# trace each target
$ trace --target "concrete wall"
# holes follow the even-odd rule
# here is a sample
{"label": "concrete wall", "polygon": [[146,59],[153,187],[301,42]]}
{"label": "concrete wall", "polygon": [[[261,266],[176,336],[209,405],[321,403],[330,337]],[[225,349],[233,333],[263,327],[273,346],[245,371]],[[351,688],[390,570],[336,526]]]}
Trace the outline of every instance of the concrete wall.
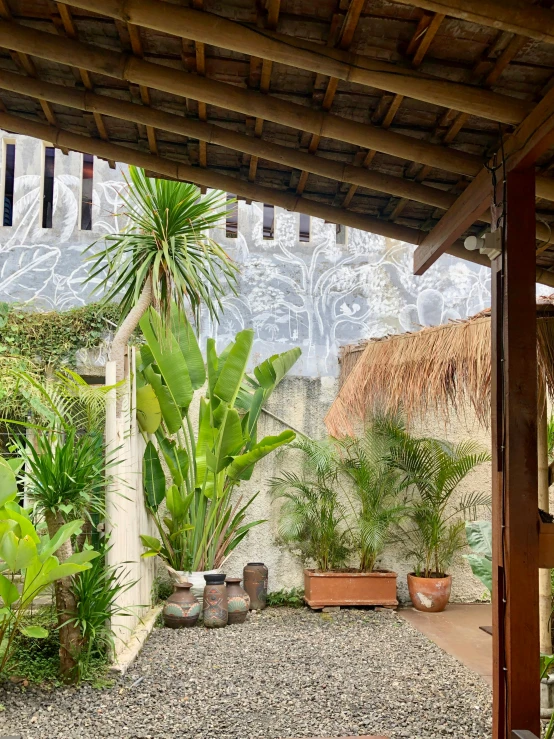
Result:
{"label": "concrete wall", "polygon": [[[299,345],[304,355],[271,400],[269,408],[292,425],[315,437],[324,435],[323,418],[336,393],[338,347],[363,339],[438,324],[450,319],[471,315],[490,304],[490,270],[444,255],[422,278],[412,275],[412,246],[348,228],[338,241],[335,226],[313,218],[310,222],[310,241],[299,241],[299,216],[276,208],[274,238],[263,238],[263,203],[238,203],[238,237],[226,237],[224,226],[213,231],[214,238],[224,245],[240,266],[239,295],[226,297],[223,320],[214,326],[203,316],[202,336],[215,335],[221,349],[241,328],[254,327],[256,337],[252,359],[254,365],[271,354]],[[16,142],[14,226],[0,228],[0,301],[23,303],[35,309],[65,309],[91,300],[91,285],[83,283],[89,271],[82,254],[84,248],[105,234],[119,231],[125,223],[121,198],[125,169],[122,164],[111,170],[106,162],[94,160],[93,231],[80,231],[81,154],[56,151],[53,222],[53,229],[41,229],[43,143],[33,139],[5,134],[4,140]],[[275,454],[258,467],[245,493],[262,490],[252,514],[271,521],[253,532],[228,564],[237,573],[246,561],[264,559],[270,566],[270,584],[273,589],[301,584],[301,567],[294,558],[274,545],[277,520],[267,494],[267,480],[279,473],[284,460]],[[454,597],[474,600],[482,591],[468,576],[466,566],[456,571]],[[405,573],[409,567],[391,551],[383,564]],[[97,369],[105,364],[107,351],[90,352],[87,362]],[[475,428],[454,424],[447,429],[447,434],[466,436],[477,433]],[[271,433],[283,430],[279,423],[265,416],[260,432]],[[481,471],[474,480],[476,486],[488,486],[488,473]],[[440,429],[435,425],[431,431],[438,436]]]}
{"label": "concrete wall", "polygon": [[[270,518],[268,522],[254,529],[228,560],[226,571],[233,575],[240,574],[245,563],[251,561],[264,561],[269,567],[269,586],[271,590],[303,586],[302,563],[287,548],[276,545],[279,506],[278,501],[272,504],[268,488],[268,480],[279,475],[284,467],[300,471],[301,452],[288,450],[271,455],[257,465],[252,480],[240,487],[245,497],[260,491],[252,509],[252,517],[256,519]],[[294,378],[283,381],[270,399],[267,409],[296,428],[314,438],[321,438],[326,434],[322,420],[338,389],[335,378]],[[412,431],[417,434],[427,434],[457,442],[470,438],[480,442],[485,450],[490,450],[490,432],[478,425],[469,408],[464,418],[428,419],[413,426]],[[472,574],[467,562],[460,555],[451,570],[453,577],[452,601],[473,602],[488,597],[484,587]],[[406,574],[413,570],[413,562],[406,561],[400,545],[391,545],[385,552],[379,564],[382,568],[397,571],[399,598],[403,601],[409,600],[406,582]],[[460,486],[456,498],[473,491],[489,491],[491,483],[491,464],[484,464],[472,472]],[[284,426],[265,414],[260,426],[260,435],[280,433]],[[483,508],[479,518],[490,518],[490,512]]]}

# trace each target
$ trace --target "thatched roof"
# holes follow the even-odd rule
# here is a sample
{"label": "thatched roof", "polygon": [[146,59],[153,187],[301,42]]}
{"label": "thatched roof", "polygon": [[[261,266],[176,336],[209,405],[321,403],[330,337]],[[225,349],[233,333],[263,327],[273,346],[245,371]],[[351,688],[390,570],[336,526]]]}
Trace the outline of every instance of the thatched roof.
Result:
{"label": "thatched roof", "polygon": [[[490,418],[491,361],[490,310],[485,310],[471,318],[433,327],[425,328],[418,332],[399,334],[344,347],[341,352],[340,391],[325,418],[326,427],[330,434],[337,437],[353,433],[355,425],[376,410],[395,411],[402,409],[408,418],[430,412],[439,412],[447,415],[452,411],[459,412],[472,406],[480,423],[487,426]],[[554,398],[554,296],[539,299],[537,307],[538,340],[537,345],[541,381],[545,382],[549,394]]]}

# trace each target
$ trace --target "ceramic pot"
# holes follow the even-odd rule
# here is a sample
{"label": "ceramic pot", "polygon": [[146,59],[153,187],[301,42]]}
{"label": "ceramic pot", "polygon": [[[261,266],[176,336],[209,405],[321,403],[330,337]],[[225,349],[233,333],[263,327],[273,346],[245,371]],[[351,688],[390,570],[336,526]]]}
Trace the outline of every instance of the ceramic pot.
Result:
{"label": "ceramic pot", "polygon": [[241,578],[233,578],[227,577],[226,580],[228,607],[228,624],[239,624],[245,622],[250,606],[250,599],[248,593],[240,586]]}
{"label": "ceramic pot", "polygon": [[408,588],[412,604],[416,610],[427,612],[440,612],[444,610],[449,601],[451,591],[452,577],[448,575],[440,577],[434,577],[422,578],[412,573],[407,575]]}
{"label": "ceramic pot", "polygon": [[244,567],[243,574],[243,578],[244,588],[250,598],[250,610],[260,610],[265,608],[267,603],[268,569],[263,563],[249,563]]}
{"label": "ceramic pot", "polygon": [[205,586],[203,596],[203,614],[204,626],[208,628],[220,628],[226,626],[228,621],[227,587],[225,583],[225,574],[208,574],[204,574]]}
{"label": "ceramic pot", "polygon": [[175,591],[167,600],[163,610],[163,617],[165,625],[170,628],[176,628],[191,627],[195,625],[201,612],[201,607],[194,595],[191,592],[192,583],[184,582],[175,584]]}
{"label": "ceramic pot", "polygon": [[202,603],[205,584],[204,575],[207,574],[216,574],[221,573],[221,569],[216,569],[208,571],[197,571],[193,572],[177,571],[170,567],[166,563],[166,567],[171,578],[175,584],[183,582],[188,582],[192,584],[191,593],[196,597],[200,604]]}

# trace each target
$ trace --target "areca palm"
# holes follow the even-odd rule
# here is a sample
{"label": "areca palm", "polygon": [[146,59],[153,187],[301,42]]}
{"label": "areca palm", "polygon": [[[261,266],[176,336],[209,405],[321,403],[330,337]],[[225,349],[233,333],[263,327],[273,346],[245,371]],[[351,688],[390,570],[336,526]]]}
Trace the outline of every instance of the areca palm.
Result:
{"label": "areca palm", "polygon": [[101,291],[103,302],[118,301],[122,312],[122,322],[112,342],[111,357],[117,364],[117,380],[122,380],[125,347],[144,313],[151,304],[163,315],[169,317],[172,303],[176,303],[180,310],[191,309],[197,324],[202,303],[206,306],[212,318],[216,320],[222,308],[221,299],[228,290],[235,291],[236,267],[223,248],[210,237],[209,232],[225,215],[228,205],[222,192],[214,191],[201,198],[199,188],[189,183],[148,178],[144,170],[130,166],[126,193],[122,196],[129,224],[123,232],[104,236],[104,249],[89,256],[93,264],[87,281],[100,279],[94,290]]}
{"label": "areca palm", "polygon": [[367,426],[365,433],[360,438],[349,438],[341,442],[340,469],[349,479],[351,483],[350,488],[357,501],[356,525],[360,558],[360,571],[365,572],[372,572],[380,555],[393,538],[393,528],[406,513],[406,506],[400,502],[402,480],[399,471],[387,463],[387,457],[390,452],[391,440],[375,431],[379,428],[379,421]]}
{"label": "areca palm", "polygon": [[443,575],[457,552],[465,546],[465,526],[460,517],[475,512],[478,507],[489,505],[489,494],[477,492],[467,494],[454,501],[453,497],[459,485],[475,467],[490,460],[490,455],[472,440],[455,444],[431,438],[415,438],[402,429],[388,429],[393,442],[389,458],[391,466],[402,474],[402,486],[413,491],[408,513],[409,524],[402,528],[405,538],[407,555],[416,563],[416,572],[427,578],[434,574]]}

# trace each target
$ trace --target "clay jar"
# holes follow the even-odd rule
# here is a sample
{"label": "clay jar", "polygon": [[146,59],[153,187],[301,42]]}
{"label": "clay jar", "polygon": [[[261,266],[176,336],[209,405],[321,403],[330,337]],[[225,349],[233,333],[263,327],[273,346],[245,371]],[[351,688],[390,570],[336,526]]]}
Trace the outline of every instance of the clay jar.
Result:
{"label": "clay jar", "polygon": [[204,577],[206,583],[203,596],[203,614],[204,626],[208,628],[220,628],[226,626],[228,622],[228,614],[227,587],[225,583],[225,574],[221,573],[219,574],[205,574]]}
{"label": "clay jar", "polygon": [[420,611],[437,613],[444,610],[449,601],[452,581],[452,577],[449,575],[442,577],[432,577],[428,578],[418,577],[413,573],[407,575],[407,579],[409,592],[412,603],[415,609]]}
{"label": "clay jar", "polygon": [[265,608],[267,603],[268,569],[263,563],[249,563],[244,567],[243,574],[244,588],[250,598],[250,609],[255,610],[260,610]]}
{"label": "clay jar", "polygon": [[233,578],[227,577],[226,580],[228,607],[228,624],[242,624],[246,619],[250,605],[250,598],[246,591],[240,586],[241,578]]}
{"label": "clay jar", "polygon": [[165,625],[170,628],[176,628],[191,627],[195,625],[201,612],[201,607],[194,595],[190,591],[193,584],[186,582],[175,584],[175,591],[167,600],[163,610],[163,617]]}

